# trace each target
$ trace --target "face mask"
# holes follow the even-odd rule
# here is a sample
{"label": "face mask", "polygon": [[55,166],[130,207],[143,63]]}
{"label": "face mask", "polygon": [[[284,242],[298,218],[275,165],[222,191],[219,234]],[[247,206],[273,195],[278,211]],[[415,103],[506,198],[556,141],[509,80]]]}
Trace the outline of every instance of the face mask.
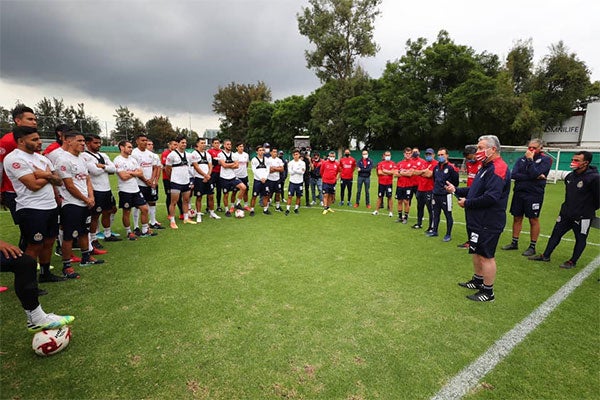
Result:
{"label": "face mask", "polygon": [[345,153],[344,156],[346,157],[350,157],[350,154],[349,153]]}
{"label": "face mask", "polygon": [[270,149],[268,148],[263,149],[265,150],[265,153],[270,153]]}
{"label": "face mask", "polygon": [[483,162],[488,157],[486,153],[486,150],[480,150],[482,151],[477,151],[475,154],[475,160],[478,161]]}
{"label": "face mask", "polygon": [[335,161],[335,157],[329,157],[330,162],[331,161]]}
{"label": "face mask", "polygon": [[385,156],[385,161],[390,161],[391,160],[391,156]]}
{"label": "face mask", "polygon": [[474,163],[478,161],[475,159],[468,159],[467,162],[470,163]]}
{"label": "face mask", "polygon": [[581,166],[581,162],[577,161],[572,161],[570,164],[570,168],[573,170],[579,169]]}
{"label": "face mask", "polygon": [[368,154],[364,154],[362,155],[363,159],[367,159],[368,158]]}
{"label": "face mask", "polygon": [[438,162],[443,163],[447,162],[446,161],[446,157],[444,156],[438,156],[437,158]]}
{"label": "face mask", "polygon": [[417,158],[419,155],[419,153],[417,152],[413,152],[412,155],[413,158]]}
{"label": "face mask", "polygon": [[426,155],[425,160],[429,162],[433,160],[433,157],[430,155]]}

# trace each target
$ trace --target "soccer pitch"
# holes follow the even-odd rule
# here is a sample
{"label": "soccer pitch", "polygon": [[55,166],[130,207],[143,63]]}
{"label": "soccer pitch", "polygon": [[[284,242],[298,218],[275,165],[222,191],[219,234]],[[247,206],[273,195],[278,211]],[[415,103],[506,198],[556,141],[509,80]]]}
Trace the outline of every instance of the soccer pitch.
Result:
{"label": "soccer pitch", "polygon": [[[528,243],[528,234],[522,232],[519,252],[497,250],[498,272],[495,303],[475,303],[464,298],[473,292],[456,285],[472,276],[471,256],[456,246],[466,239],[463,210],[455,206],[452,241],[444,244],[441,237],[427,238],[422,230],[414,230],[416,207],[414,202],[408,225],[399,224],[385,213],[375,217],[367,209],[334,206],[335,213],[322,215],[320,207],[300,208],[300,215],[277,213],[267,216],[258,211],[256,217],[208,219],[197,225],[180,225],[179,230],[159,230],[159,237],[105,244],[107,264],[75,269],[83,276],[80,280],[40,285],[50,293],[40,299],[45,311],[75,315],[72,340],[67,350],[48,358],[37,357],[31,349],[31,335],[25,330],[25,316],[14,293],[12,274],[0,274],[0,284],[11,288],[0,295],[2,311],[0,331],[1,398],[135,399],[139,398],[240,399],[429,399],[600,255],[600,231],[593,229],[583,256],[574,270],[562,270],[557,266],[571,256],[573,234],[566,235],[548,263],[533,262],[520,255]],[[597,344],[600,321],[598,269],[465,396],[470,399],[579,399],[599,397],[600,355]],[[564,184],[548,185],[541,218],[542,233],[537,252],[544,250],[564,195]],[[7,212],[0,212],[0,239],[17,243],[18,233]],[[510,242],[511,216],[498,247]],[[164,203],[159,205],[159,220],[166,224]],[[371,181],[371,203],[375,203],[376,180]],[[123,235],[119,212],[114,229]],[[60,269],[60,260],[54,256],[52,264]]]}

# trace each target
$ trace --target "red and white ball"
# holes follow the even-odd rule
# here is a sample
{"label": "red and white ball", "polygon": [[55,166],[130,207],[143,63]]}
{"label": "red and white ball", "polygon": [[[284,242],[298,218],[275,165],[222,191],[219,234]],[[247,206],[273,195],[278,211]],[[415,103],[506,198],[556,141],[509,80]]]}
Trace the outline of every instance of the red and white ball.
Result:
{"label": "red and white ball", "polygon": [[236,218],[244,218],[245,214],[243,210],[237,209],[234,214]]}
{"label": "red and white ball", "polygon": [[44,330],[36,333],[33,338],[32,347],[36,354],[40,356],[47,356],[55,354],[65,349],[69,344],[71,337],[71,330],[69,326],[64,326],[58,329]]}

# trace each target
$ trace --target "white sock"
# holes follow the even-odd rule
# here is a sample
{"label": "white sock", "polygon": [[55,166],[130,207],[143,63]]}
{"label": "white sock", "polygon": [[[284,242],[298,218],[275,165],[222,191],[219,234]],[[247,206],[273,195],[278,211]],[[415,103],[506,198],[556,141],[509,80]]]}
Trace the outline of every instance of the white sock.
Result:
{"label": "white sock", "polygon": [[111,228],[114,222],[115,216],[115,215],[116,214],[110,214],[110,226]]}
{"label": "white sock", "polygon": [[39,306],[36,309],[32,310],[25,310],[26,316],[27,314],[27,319],[28,323],[38,324],[36,323],[41,322],[45,319],[45,318],[47,314],[42,309],[41,305],[37,305]]}
{"label": "white sock", "polygon": [[148,231],[148,224],[142,224],[142,233],[147,233]]}
{"label": "white sock", "polygon": [[290,208],[290,205],[286,205],[286,208],[289,212]]}
{"label": "white sock", "polygon": [[296,204],[294,208],[295,209],[299,209],[299,205]]}
{"label": "white sock", "polygon": [[134,229],[138,228],[139,226],[139,219],[140,211],[137,207],[132,209],[132,220]]}
{"label": "white sock", "polygon": [[153,206],[149,206],[149,223],[153,225],[157,223],[156,218],[156,207],[155,205]]}

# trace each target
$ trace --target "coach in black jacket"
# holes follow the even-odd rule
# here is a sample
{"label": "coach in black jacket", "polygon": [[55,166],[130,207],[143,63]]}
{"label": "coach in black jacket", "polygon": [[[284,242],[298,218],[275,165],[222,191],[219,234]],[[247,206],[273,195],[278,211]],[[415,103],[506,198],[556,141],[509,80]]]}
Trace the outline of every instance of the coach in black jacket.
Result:
{"label": "coach in black jacket", "polygon": [[575,236],[575,244],[571,258],[560,265],[561,268],[569,269],[575,267],[578,260],[585,249],[591,223],[595,216],[595,212],[600,206],[600,176],[596,167],[591,166],[592,152],[580,151],[573,156],[570,166],[572,170],[565,178],[564,182],[566,187],[565,200],[562,204],[558,218],[546,248],[542,254],[530,257],[529,260],[549,262],[551,254],[560,242],[563,235],[572,229]]}

